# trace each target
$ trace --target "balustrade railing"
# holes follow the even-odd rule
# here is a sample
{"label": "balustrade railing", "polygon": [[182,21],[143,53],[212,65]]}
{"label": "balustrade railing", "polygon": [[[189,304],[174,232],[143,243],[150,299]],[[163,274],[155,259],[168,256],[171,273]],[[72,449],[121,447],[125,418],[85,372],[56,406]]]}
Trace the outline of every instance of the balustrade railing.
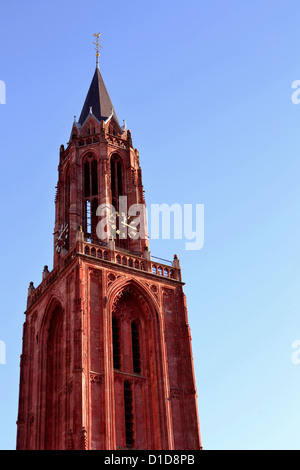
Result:
{"label": "balustrade railing", "polygon": [[[58,276],[63,269],[67,267],[77,254],[82,254],[96,259],[110,262],[133,269],[147,272],[161,277],[170,279],[181,280],[181,272],[179,266],[174,259],[173,265],[166,265],[152,259],[149,251],[141,255],[128,252],[113,246],[113,250],[109,244],[94,244],[80,239],[76,244],[44,279],[41,284],[28,295],[28,307],[32,305],[42,294],[47,288]],[[164,262],[168,260],[160,260]]]}

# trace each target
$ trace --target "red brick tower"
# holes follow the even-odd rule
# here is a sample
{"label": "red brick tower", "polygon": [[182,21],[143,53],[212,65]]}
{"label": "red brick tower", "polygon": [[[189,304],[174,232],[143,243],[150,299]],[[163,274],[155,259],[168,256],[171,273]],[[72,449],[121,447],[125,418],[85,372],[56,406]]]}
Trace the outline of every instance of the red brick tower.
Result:
{"label": "red brick tower", "polygon": [[[45,266],[41,283],[36,289],[31,282],[29,289],[20,368],[20,388],[17,439],[17,450],[34,449],[91,449],[196,450],[201,448],[190,330],[179,262],[176,255],[172,264],[164,265],[152,260],[147,237],[136,237],[126,211],[134,204],[144,204],[141,170],[138,151],[133,148],[130,130],[120,126],[97,64],[96,70],[79,121],[74,123],[67,148],[61,146],[59,159],[54,238],[54,268],[50,273]],[[107,233],[106,239],[99,240],[97,228],[100,219],[96,208],[104,203],[116,207],[116,217],[110,225],[119,227],[113,234]],[[141,216],[139,229],[146,232],[146,222]],[[127,206],[118,207],[124,199]]]}

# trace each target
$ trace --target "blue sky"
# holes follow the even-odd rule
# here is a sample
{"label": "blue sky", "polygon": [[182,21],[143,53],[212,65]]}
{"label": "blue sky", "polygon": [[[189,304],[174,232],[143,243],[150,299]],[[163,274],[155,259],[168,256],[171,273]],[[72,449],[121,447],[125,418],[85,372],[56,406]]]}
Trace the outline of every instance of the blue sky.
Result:
{"label": "blue sky", "polygon": [[0,449],[15,449],[22,328],[29,282],[40,283],[44,264],[52,268],[55,187],[60,144],[68,142],[74,115],[79,116],[95,67],[92,33],[102,32],[100,68],[120,122],[125,118],[140,154],[147,203],[205,204],[205,245],[199,252],[185,251],[185,240],[153,240],[150,244],[152,255],[171,260],[176,252],[181,260],[192,336],[202,438],[204,449],[299,449],[300,394],[300,366],[292,363],[292,343],[300,338],[299,206],[300,106],[292,103],[292,81],[300,79],[300,3],[293,0],[203,0],[139,2],[135,0],[107,2],[88,0],[83,3],[77,0],[44,2],[11,0],[0,4],[0,79],[6,82],[6,105],[0,105],[0,156],[1,160],[0,211],[1,222],[0,339],[6,346],[6,365],[0,365]]}

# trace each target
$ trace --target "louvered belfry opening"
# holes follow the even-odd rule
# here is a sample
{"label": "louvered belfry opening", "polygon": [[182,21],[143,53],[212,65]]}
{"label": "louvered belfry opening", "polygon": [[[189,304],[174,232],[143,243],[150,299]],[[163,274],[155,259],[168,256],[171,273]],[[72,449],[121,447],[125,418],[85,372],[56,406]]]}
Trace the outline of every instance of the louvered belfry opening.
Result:
{"label": "louvered belfry opening", "polygon": [[97,160],[92,157],[92,155],[89,155],[86,160],[84,164],[84,178],[83,182],[84,190],[84,231],[88,239],[96,240],[96,231],[97,219],[96,215],[98,204],[98,167]]}

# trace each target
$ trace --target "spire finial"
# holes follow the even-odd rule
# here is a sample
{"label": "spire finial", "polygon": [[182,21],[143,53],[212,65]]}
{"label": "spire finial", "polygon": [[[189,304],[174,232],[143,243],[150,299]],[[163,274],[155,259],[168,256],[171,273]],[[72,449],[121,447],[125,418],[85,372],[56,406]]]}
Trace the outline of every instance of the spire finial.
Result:
{"label": "spire finial", "polygon": [[96,63],[97,69],[99,66],[99,62],[100,50],[100,46],[102,49],[102,47],[99,42],[99,40],[101,33],[96,33],[92,35],[98,39],[95,40],[97,41],[92,43],[96,45],[95,51],[96,49]]}

